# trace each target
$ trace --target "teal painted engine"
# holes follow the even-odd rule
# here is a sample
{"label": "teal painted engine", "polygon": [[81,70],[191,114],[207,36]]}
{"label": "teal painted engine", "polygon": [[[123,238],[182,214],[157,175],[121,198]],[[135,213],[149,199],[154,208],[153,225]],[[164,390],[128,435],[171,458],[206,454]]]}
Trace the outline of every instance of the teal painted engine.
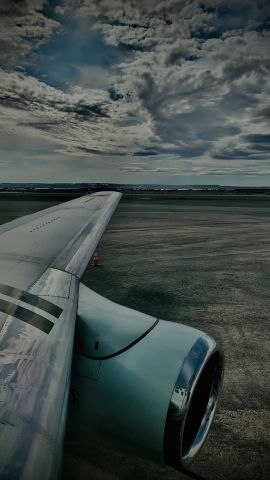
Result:
{"label": "teal painted engine", "polygon": [[196,457],[206,438],[215,414],[223,376],[223,355],[214,340],[201,331],[182,325],[158,319],[116,304],[110,301],[81,285],[79,297],[78,315],[72,386],[77,393],[77,401],[71,407],[71,414],[78,425],[96,442],[123,450],[131,451],[179,468],[186,468]]}

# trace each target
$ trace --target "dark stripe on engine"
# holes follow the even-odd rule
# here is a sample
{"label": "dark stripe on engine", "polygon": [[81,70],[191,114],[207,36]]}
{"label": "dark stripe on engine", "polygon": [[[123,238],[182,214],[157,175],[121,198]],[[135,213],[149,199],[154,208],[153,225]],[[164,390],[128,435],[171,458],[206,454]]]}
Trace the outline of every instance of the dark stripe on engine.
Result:
{"label": "dark stripe on engine", "polygon": [[54,323],[44,317],[25,308],[9,302],[0,298],[0,311],[7,314],[12,316],[33,326],[48,334],[51,330],[54,325]]}
{"label": "dark stripe on engine", "polygon": [[4,294],[22,301],[47,312],[57,318],[60,316],[63,310],[56,305],[48,301],[37,296],[22,290],[4,284],[0,284],[0,293]]}

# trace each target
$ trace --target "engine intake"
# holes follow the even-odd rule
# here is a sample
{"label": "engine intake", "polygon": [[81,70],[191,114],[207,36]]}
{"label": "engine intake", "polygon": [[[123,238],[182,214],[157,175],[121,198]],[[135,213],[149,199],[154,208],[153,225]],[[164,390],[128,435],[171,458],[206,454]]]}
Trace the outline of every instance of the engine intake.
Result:
{"label": "engine intake", "polygon": [[[222,354],[216,350],[205,355],[207,348],[204,338],[200,338],[191,350],[185,360],[183,366],[176,382],[169,406],[166,421],[164,440],[164,454],[165,462],[176,467],[187,467],[193,461],[203,444],[205,440],[213,420],[217,404],[221,384],[223,369],[223,361]],[[205,360],[201,361],[204,356]]]}

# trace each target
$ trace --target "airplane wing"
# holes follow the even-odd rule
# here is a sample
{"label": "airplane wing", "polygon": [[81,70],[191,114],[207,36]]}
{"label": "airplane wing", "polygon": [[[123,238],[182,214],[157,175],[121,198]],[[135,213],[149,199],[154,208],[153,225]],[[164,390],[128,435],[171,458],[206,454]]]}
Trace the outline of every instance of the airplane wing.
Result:
{"label": "airplane wing", "polygon": [[75,321],[77,312],[78,290],[79,281],[122,195],[115,192],[101,192],[77,199],[19,219],[0,227],[0,479],[34,479],[45,480],[56,477],[59,467],[67,408]]}

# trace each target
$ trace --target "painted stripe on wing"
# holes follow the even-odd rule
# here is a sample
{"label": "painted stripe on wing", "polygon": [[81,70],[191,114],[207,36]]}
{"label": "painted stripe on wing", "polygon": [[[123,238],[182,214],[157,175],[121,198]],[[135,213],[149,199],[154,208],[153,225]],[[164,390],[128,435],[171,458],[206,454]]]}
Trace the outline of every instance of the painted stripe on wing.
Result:
{"label": "painted stripe on wing", "polygon": [[5,284],[0,284],[0,293],[22,301],[40,309],[48,313],[57,318],[59,318],[63,310],[56,305],[36,295],[30,293]]}
{"label": "painted stripe on wing", "polygon": [[0,299],[0,311],[4,313],[12,316],[33,326],[48,334],[51,330],[54,325],[54,323],[48,319],[32,311],[20,306],[2,299]]}

